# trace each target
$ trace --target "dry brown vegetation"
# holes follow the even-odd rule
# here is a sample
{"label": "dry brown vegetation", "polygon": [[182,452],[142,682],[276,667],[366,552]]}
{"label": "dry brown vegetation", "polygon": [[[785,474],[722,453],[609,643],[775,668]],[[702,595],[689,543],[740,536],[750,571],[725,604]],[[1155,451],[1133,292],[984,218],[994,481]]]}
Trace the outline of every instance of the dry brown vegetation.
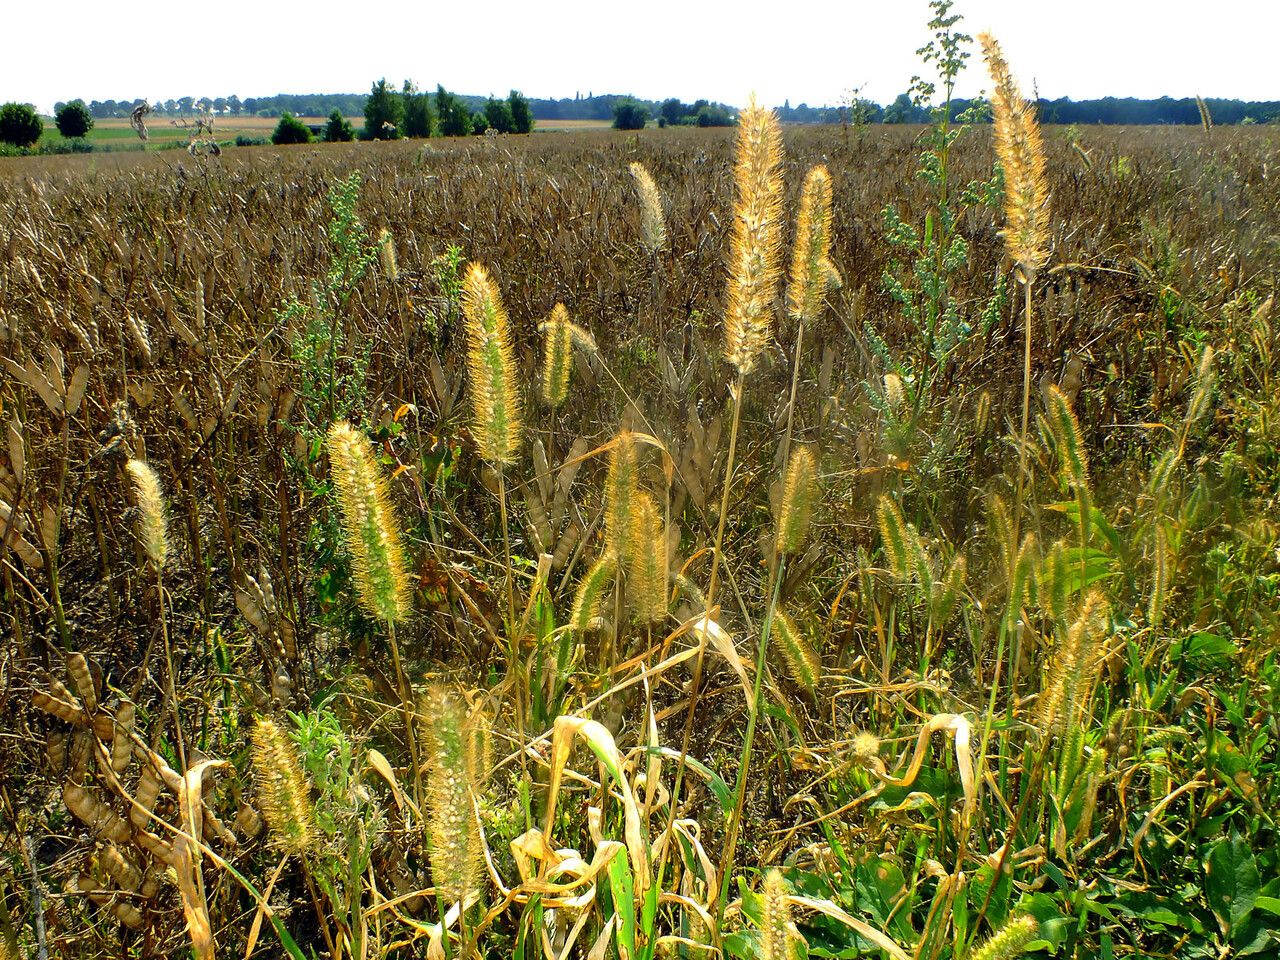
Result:
{"label": "dry brown vegetation", "polygon": [[[800,935],[840,956],[1005,957],[1035,941],[1064,955],[1197,956],[1263,944],[1279,893],[1274,852],[1277,547],[1277,339],[1268,306],[1280,274],[1275,130],[1046,129],[1052,253],[1037,279],[1031,362],[1037,418],[1026,446],[1026,518],[1002,519],[1017,473],[1024,368],[1020,296],[991,297],[1005,275],[999,197],[967,206],[953,228],[971,247],[947,294],[974,329],[939,363],[882,280],[896,269],[882,208],[921,226],[938,201],[917,173],[925,130],[787,129],[782,159],[785,268],[805,172],[822,163],[831,176],[834,289],[798,339],[781,290],[756,368],[739,380],[740,434],[723,329],[733,207],[733,131],[574,132],[527,139],[230,149],[219,158],[159,154],[0,160],[0,718],[0,955],[133,956],[276,954],[284,943],[337,956],[612,952],[627,958],[708,948],[781,960]],[[485,264],[510,321],[526,431],[506,464],[477,448],[467,385],[464,263]],[[408,554],[412,617],[379,607],[358,540],[367,517]],[[334,421],[377,455],[378,509],[331,490]],[[990,179],[992,144],[977,127],[949,155],[954,185]],[[1249,914],[1224,906],[1202,863],[1244,878]],[[636,198],[637,161],[661,194],[666,236]],[[795,494],[816,462],[822,493],[794,534]],[[573,353],[567,393],[548,392],[546,362]],[[345,235],[330,190],[344,181],[359,199]],[[773,646],[756,674],[757,635],[773,619]],[[749,713],[762,729],[754,753],[741,751]],[[715,543],[721,587],[703,595]]]}

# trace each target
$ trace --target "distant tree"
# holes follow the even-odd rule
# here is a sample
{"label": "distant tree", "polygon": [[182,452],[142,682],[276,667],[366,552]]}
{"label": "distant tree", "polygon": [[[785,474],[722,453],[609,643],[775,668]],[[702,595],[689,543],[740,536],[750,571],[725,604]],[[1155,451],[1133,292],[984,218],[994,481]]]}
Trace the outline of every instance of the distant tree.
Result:
{"label": "distant tree", "polygon": [[484,113],[476,111],[471,117],[471,132],[475,135],[482,135],[488,132],[489,127],[487,119]]}
{"label": "distant tree", "polygon": [[213,99],[213,111],[218,114],[225,114],[228,110],[228,101],[226,97],[217,97]]}
{"label": "distant tree", "polygon": [[928,123],[930,118],[929,111],[916,105],[909,93],[902,93],[884,110],[883,122],[889,124],[914,123]]}
{"label": "distant tree", "polygon": [[472,132],[471,110],[457,96],[447,91],[442,86],[438,86],[435,96],[439,130],[441,136],[466,136]]}
{"label": "distant tree", "polygon": [[[245,112],[250,115],[256,115],[260,107],[259,98],[250,97],[243,100],[242,105]],[[171,112],[175,109],[174,101],[170,100],[167,104],[168,108]]]}
{"label": "distant tree", "polygon": [[345,118],[340,110],[336,108],[330,114],[325,128],[324,137],[325,142],[351,142],[355,135],[352,126]]}
{"label": "distant tree", "polygon": [[187,96],[180,98],[178,102],[181,112],[185,113],[189,113],[193,110],[194,104],[194,98],[190,96]]}
{"label": "distant tree", "polygon": [[404,119],[404,107],[403,98],[388,85],[384,77],[373,84],[364,106],[364,115],[365,121],[362,139],[395,139],[399,138]]}
{"label": "distant tree", "polygon": [[43,131],[43,122],[30,105],[11,102],[0,107],[0,140],[20,148],[30,147],[39,139]]}
{"label": "distant tree", "polygon": [[732,126],[736,121],[726,108],[718,104],[703,104],[696,113],[696,126],[703,127]]}
{"label": "distant tree", "polygon": [[402,96],[404,103],[404,117],[403,132],[405,136],[415,138],[431,137],[434,120],[430,106],[430,99],[428,94],[419,91],[411,81],[405,80]]}
{"label": "distant tree", "polygon": [[662,103],[659,109],[659,120],[665,120],[666,124],[673,125],[679,124],[689,111],[685,104],[677,98],[669,98]]}
{"label": "distant tree", "polygon": [[281,117],[271,137],[272,143],[278,145],[299,144],[311,142],[312,136],[309,127],[289,112],[284,112]]}
{"label": "distant tree", "polygon": [[233,94],[226,98],[226,103],[228,108],[233,116],[239,116],[242,109],[242,103],[239,97]]}
{"label": "distant tree", "polygon": [[508,103],[513,125],[513,132],[519,134],[527,134],[533,131],[535,121],[529,100],[519,91],[512,89],[509,94]]}
{"label": "distant tree", "polygon": [[64,137],[71,138],[85,137],[94,125],[94,119],[89,109],[82,100],[76,99],[56,110],[55,115],[55,121],[60,134]]}
{"label": "distant tree", "polygon": [[621,98],[614,105],[613,111],[614,117],[612,127],[621,130],[638,130],[644,128],[649,118],[649,111],[648,107],[630,98]]}
{"label": "distant tree", "polygon": [[514,132],[514,123],[509,104],[504,100],[498,100],[490,97],[485,104],[485,115],[488,127],[500,133],[506,134]]}

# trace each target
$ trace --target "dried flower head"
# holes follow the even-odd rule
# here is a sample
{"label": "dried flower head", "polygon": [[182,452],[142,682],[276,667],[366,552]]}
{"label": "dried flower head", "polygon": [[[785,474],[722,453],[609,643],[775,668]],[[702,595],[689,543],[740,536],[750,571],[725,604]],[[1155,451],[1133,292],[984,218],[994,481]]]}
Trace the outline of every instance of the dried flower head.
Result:
{"label": "dried flower head", "polygon": [[792,451],[788,463],[779,510],[776,547],[779,553],[794,554],[802,551],[807,537],[813,510],[818,498],[818,478],[816,461],[810,448],[806,446],[796,446]]}
{"label": "dried flower head", "polygon": [[652,255],[666,245],[667,235],[662,198],[657,186],[647,168],[641,162],[632,162],[629,168],[634,179],[640,204],[641,231],[643,244]]}
{"label": "dried flower head", "polygon": [[1039,271],[1048,260],[1049,224],[1049,198],[1044,145],[1034,107],[1022,97],[996,40],[987,32],[979,36],[995,88],[991,101],[993,114],[995,149],[1004,171],[1006,228],[1002,233],[1009,256],[1029,277]]}
{"label": "dried flower head", "polygon": [[735,200],[725,318],[726,358],[743,376],[751,371],[770,336],[774,301],[779,276],[782,217],[782,141],[779,123],[773,112],[759,105],[753,95],[740,115],[735,166]]}
{"label": "dried flower head", "polygon": [[327,447],[335,487],[342,515],[344,539],[352,558],[353,574],[361,605],[370,616],[388,623],[402,622],[408,615],[411,606],[409,579],[398,526],[383,473],[375,461],[371,443],[347,422],[332,425],[327,437]]}
{"label": "dried flower head", "polygon": [[130,459],[125,467],[131,479],[135,498],[139,511],[139,536],[148,558],[158,571],[164,568],[169,549],[167,530],[166,507],[162,489],[157,475],[150,465],[140,459]]}
{"label": "dried flower head", "polygon": [[518,458],[522,435],[523,411],[521,398],[516,385],[516,368],[511,330],[506,311],[493,281],[483,264],[471,263],[468,268],[462,291],[462,303],[468,342],[467,366],[472,412],[472,429],[482,458],[493,464],[512,464]]}
{"label": "dried flower head", "polygon": [[810,322],[818,318],[830,288],[840,286],[840,276],[830,258],[832,235],[832,189],[830,176],[825,165],[817,165],[808,172],[802,189],[788,289],[788,310],[791,317],[801,322]]}
{"label": "dried flower head", "polygon": [[308,782],[303,773],[296,746],[285,732],[270,718],[259,718],[251,734],[253,768],[259,806],[270,831],[272,843],[282,852],[301,856],[313,846],[317,838]]}

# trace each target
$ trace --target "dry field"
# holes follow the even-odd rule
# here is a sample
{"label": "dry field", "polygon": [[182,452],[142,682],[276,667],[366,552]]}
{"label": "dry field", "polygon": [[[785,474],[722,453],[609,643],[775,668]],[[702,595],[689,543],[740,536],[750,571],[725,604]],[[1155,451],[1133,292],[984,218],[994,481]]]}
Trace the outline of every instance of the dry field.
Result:
{"label": "dry field", "polygon": [[[1275,129],[1046,129],[1050,254],[1032,289],[1029,422],[1023,427],[1026,303],[1001,239],[1005,218],[987,128],[970,129],[948,153],[946,187],[918,174],[929,128],[785,129],[779,168],[783,283],[753,295],[749,235],[735,244],[734,130],[569,131],[545,137],[232,149],[215,158],[159,153],[0,159],[0,851],[0,956],[311,956],[661,956],[969,958],[1274,956],[1280,945],[1280,862],[1275,834],[1280,618],[1280,345],[1270,307],[1280,273]],[[822,204],[814,166],[830,171],[829,252],[812,234]],[[726,322],[754,355],[725,362]],[[797,232],[820,251],[790,270]]]}

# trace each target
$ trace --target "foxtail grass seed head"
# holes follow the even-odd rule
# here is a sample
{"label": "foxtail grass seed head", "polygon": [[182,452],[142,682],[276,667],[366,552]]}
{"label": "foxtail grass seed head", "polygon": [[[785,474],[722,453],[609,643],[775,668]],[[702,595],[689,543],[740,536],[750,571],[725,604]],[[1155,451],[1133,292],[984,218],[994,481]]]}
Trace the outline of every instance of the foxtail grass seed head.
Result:
{"label": "foxtail grass seed head", "polygon": [[631,162],[630,171],[634,179],[640,207],[641,233],[643,245],[653,255],[667,244],[667,233],[661,193],[647,168],[641,162]]}
{"label": "foxtail grass seed head", "polygon": [[383,473],[375,461],[371,443],[347,422],[337,422],[330,428],[327,438],[327,448],[336,493],[341,511],[344,540],[352,559],[353,576],[361,606],[369,616],[390,624],[405,620],[410,613],[411,597],[410,584],[398,526]]}
{"label": "foxtail grass seed head", "polygon": [[158,476],[150,465],[140,459],[130,459],[125,467],[130,477],[139,513],[138,527],[140,540],[149,560],[158,571],[164,568],[169,550],[166,505]]}
{"label": "foxtail grass seed head", "polygon": [[969,955],[968,960],[1015,960],[1036,937],[1039,931],[1039,923],[1033,916],[1023,914],[1010,919],[988,939]]}
{"label": "foxtail grass seed head", "polygon": [[610,451],[604,492],[605,506],[605,537],[609,549],[624,567],[629,564],[631,545],[633,504],[637,494],[637,455],[635,438],[630,430],[623,430],[616,436]]}
{"label": "foxtail grass seed head", "polygon": [[967,562],[964,554],[955,554],[942,577],[932,584],[930,601],[932,617],[936,626],[947,625],[957,608],[957,604],[964,590],[967,572]]}
{"label": "foxtail grass seed head", "polygon": [[1049,196],[1044,145],[1034,107],[1023,98],[1013,78],[997,41],[987,32],[979,37],[995,88],[991,99],[996,153],[1004,171],[1006,228],[1002,233],[1009,257],[1020,266],[1025,276],[1033,276],[1047,263],[1050,226]]}
{"label": "foxtail grass seed head", "polygon": [[832,191],[830,175],[824,164],[810,168],[802,188],[788,289],[788,311],[791,317],[800,322],[812,322],[820,316],[829,288],[840,286],[840,277],[830,258],[832,235]]}
{"label": "foxtail grass seed head", "polygon": [[812,695],[816,689],[821,678],[822,664],[820,657],[800,628],[784,610],[778,609],[773,613],[772,632],[782,653],[792,679]]}
{"label": "foxtail grass seed head", "polygon": [[1072,488],[1078,491],[1087,489],[1089,472],[1087,455],[1078,420],[1065,393],[1055,385],[1049,385],[1046,392],[1047,421],[1065,474]]}
{"label": "foxtail grass seed head", "polygon": [[271,718],[259,718],[251,734],[253,767],[259,808],[269,828],[272,843],[284,853],[301,856],[313,847],[317,838],[308,782],[303,773],[296,746],[286,733]]}
{"label": "foxtail grass seed head", "polygon": [[794,554],[802,551],[807,537],[813,511],[818,499],[818,480],[817,465],[811,449],[806,446],[796,446],[791,453],[785,477],[779,512],[777,532],[777,549],[779,553]]}
{"label": "foxtail grass seed head", "polygon": [[1075,728],[1081,710],[1088,699],[1102,667],[1102,656],[1108,623],[1109,606],[1099,591],[1091,591],[1086,597],[1075,620],[1055,651],[1037,706],[1039,724],[1048,733],[1063,734]]}
{"label": "foxtail grass seed head", "polygon": [[777,869],[772,869],[766,874],[761,893],[760,945],[760,960],[790,960],[790,946],[792,927],[789,896],[785,880]]}
{"label": "foxtail grass seed head", "polygon": [[573,354],[573,344],[572,327],[567,310],[562,303],[557,303],[553,308],[546,322],[542,325],[543,338],[543,350],[540,381],[540,392],[543,403],[551,409],[558,409],[567,399],[572,370]]}
{"label": "foxtail grass seed head", "polygon": [[474,262],[469,265],[462,288],[462,304],[468,343],[467,366],[472,414],[472,429],[481,457],[492,464],[513,464],[518,457],[522,436],[523,414],[522,401],[516,383],[516,367],[511,330],[506,311],[495,284],[484,266]]}
{"label": "foxtail grass seed head", "polygon": [[596,627],[604,594],[617,575],[617,562],[613,552],[606,552],[588,571],[580,583],[576,593],[570,617],[570,623],[575,633],[582,634]]}
{"label": "foxtail grass seed head", "polygon": [[753,95],[739,119],[735,167],[735,211],[730,245],[729,278],[726,299],[726,358],[743,375],[750,373],[771,334],[773,305],[779,276],[782,217],[782,141],[779,123],[772,111],[760,106]]}
{"label": "foxtail grass seed head", "polygon": [[390,231],[384,228],[380,231],[377,242],[379,258],[383,275],[390,281],[394,283],[398,278],[398,267],[394,239]]}
{"label": "foxtail grass seed head", "polygon": [[860,763],[865,765],[878,758],[881,744],[879,737],[867,730],[861,730],[854,736],[851,747],[854,758]]}
{"label": "foxtail grass seed head", "polygon": [[902,410],[906,403],[906,389],[901,377],[894,372],[884,375],[883,382],[885,401],[896,417],[900,415]]}
{"label": "foxtail grass seed head", "polygon": [[667,611],[667,543],[662,515],[650,494],[642,492],[636,495],[636,504],[632,512],[631,548],[627,572],[627,594],[637,620],[642,623],[653,623],[663,618]]}
{"label": "foxtail grass seed head", "polygon": [[877,515],[884,549],[890,572],[896,580],[905,581],[911,579],[914,564],[911,537],[907,524],[892,497],[886,494],[881,497],[877,507]]}
{"label": "foxtail grass seed head", "polygon": [[475,742],[464,705],[456,695],[437,685],[427,692],[424,707],[426,734],[425,743],[428,772],[426,821],[430,843],[430,863],[433,881],[447,904],[463,902],[477,888],[481,855],[479,835],[475,820],[470,778],[475,772]]}

